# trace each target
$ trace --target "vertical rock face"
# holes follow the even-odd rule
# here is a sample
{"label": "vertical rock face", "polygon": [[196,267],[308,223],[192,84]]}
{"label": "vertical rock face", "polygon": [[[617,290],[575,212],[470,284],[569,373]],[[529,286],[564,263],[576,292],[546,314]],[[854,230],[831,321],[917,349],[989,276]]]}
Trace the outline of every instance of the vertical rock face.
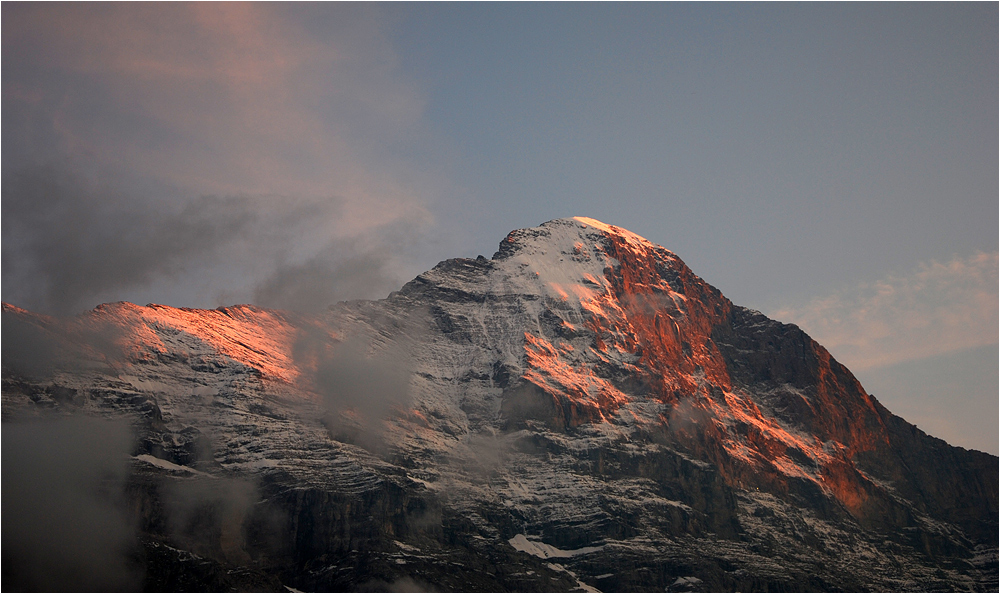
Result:
{"label": "vertical rock face", "polygon": [[891,414],[819,345],[800,330],[734,304],[692,272],[675,254],[625,230],[582,217],[511,232],[492,258],[447,260],[383,300],[340,303],[318,318],[243,306],[204,311],[110,303],[72,321],[51,320],[4,304],[3,422],[56,415],[124,416],[137,433],[127,491],[138,543],[131,553],[149,588],[191,587],[193,565],[205,587],[329,589],[610,590],[995,590],[997,586],[997,457],[946,445]]}

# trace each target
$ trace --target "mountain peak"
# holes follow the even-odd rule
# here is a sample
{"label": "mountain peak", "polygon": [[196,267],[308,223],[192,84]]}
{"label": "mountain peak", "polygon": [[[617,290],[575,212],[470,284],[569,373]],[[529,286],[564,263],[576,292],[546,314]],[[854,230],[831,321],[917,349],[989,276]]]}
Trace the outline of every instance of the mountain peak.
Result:
{"label": "mountain peak", "polygon": [[507,256],[509,251],[521,244],[527,245],[536,244],[546,244],[553,247],[563,247],[580,243],[586,244],[601,238],[609,239],[639,251],[652,249],[667,250],[632,232],[617,226],[607,224],[592,218],[576,217],[555,219],[546,222],[537,227],[514,230],[505,239],[497,255],[502,258]]}
{"label": "mountain peak", "polygon": [[[357,589],[372,579],[420,576],[441,589],[538,590],[573,587],[648,590],[695,584],[716,590],[759,589],[912,590],[918,574],[930,589],[996,588],[997,458],[948,446],[889,413],[828,352],[799,329],[732,303],[671,252],[627,230],[581,216],[508,233],[493,258],[445,260],[383,300],[342,302],[316,317],[246,306],[202,310],[122,303],[105,305],[65,323],[4,304],[4,422],[49,411],[128,416],[139,429],[134,457],[144,498],[170,497],[152,479],[184,482],[179,473],[251,478],[264,489],[253,512],[220,519],[244,523],[242,534],[274,534],[274,544],[237,539],[197,544],[204,556],[228,550],[223,559],[270,559],[296,589]],[[58,369],[31,367],[6,350],[8,340],[73,362]],[[156,533],[151,540],[186,550],[182,536]],[[143,518],[151,530],[184,522]],[[170,510],[157,499],[134,509]],[[212,534],[242,533],[228,524]]]}

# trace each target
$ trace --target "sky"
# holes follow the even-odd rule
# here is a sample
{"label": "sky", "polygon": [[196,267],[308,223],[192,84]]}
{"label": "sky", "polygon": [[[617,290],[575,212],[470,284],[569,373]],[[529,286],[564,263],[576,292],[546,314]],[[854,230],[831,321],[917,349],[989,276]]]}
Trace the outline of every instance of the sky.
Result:
{"label": "sky", "polygon": [[37,311],[68,316],[112,300],[206,308],[243,302],[308,311],[345,298],[380,298],[446,257],[491,256],[507,232],[562,217],[588,216],[629,229],[671,250],[734,302],[801,326],[851,369],[887,408],[953,444],[998,453],[998,395],[998,8],[995,3],[791,4],[442,4],[2,3],[2,300]]}

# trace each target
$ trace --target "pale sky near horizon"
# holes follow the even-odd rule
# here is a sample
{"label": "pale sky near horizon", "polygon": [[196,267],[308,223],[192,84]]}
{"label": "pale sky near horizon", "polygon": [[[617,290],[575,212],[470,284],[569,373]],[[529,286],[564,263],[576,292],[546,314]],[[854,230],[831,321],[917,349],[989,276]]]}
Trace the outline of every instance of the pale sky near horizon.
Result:
{"label": "pale sky near horizon", "polygon": [[242,302],[310,310],[343,298],[379,298],[444,258],[490,256],[508,231],[582,214],[624,227],[672,250],[734,302],[801,326],[850,368],[889,409],[951,443],[998,454],[998,160],[998,4],[229,4],[32,4],[2,3],[3,300],[37,311],[69,315],[115,299],[204,308]]}

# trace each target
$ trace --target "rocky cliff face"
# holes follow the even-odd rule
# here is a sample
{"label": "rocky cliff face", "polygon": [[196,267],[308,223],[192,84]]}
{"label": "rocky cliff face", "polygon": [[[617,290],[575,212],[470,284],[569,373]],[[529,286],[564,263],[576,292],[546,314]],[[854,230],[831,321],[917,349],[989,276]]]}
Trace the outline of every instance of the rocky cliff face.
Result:
{"label": "rocky cliff face", "polygon": [[[151,589],[341,589],[532,590],[993,590],[997,589],[998,458],[946,445],[888,412],[823,348],[798,329],[733,304],[666,250],[620,228],[578,217],[510,233],[492,258],[446,260],[381,301],[340,303],[318,318],[242,306],[206,311],[121,303],[104,305],[72,321],[54,320],[4,305],[3,414],[5,428],[37,419],[91,417],[126,418],[134,435],[127,476],[103,488],[124,490],[120,510],[135,532],[123,541],[131,585]],[[19,537],[4,525],[4,577],[29,588],[47,584],[7,551]],[[4,471],[5,517],[12,478]],[[4,462],[21,450],[4,443]]]}

